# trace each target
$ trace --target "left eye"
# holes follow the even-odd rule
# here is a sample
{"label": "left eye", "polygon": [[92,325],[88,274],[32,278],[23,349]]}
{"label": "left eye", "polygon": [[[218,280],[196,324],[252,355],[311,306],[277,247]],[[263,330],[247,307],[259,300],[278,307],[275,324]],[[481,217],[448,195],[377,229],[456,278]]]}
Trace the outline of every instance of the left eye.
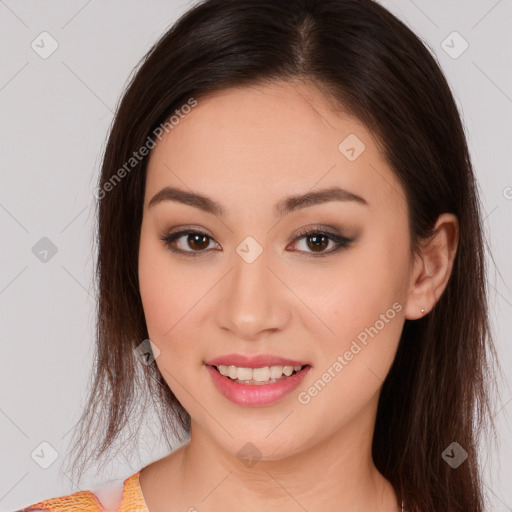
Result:
{"label": "left eye", "polygon": [[[353,240],[337,234],[320,231],[316,229],[311,230],[304,231],[298,234],[296,241],[304,240],[307,247],[312,249],[312,253],[316,256],[324,256],[335,252],[342,248],[347,247]],[[335,247],[329,251],[323,251],[328,246],[331,241]]]}
{"label": "left eye", "polygon": [[[161,239],[171,251],[188,256],[198,256],[205,252],[208,247],[213,239],[207,234],[203,232],[195,230],[185,230],[165,236]],[[294,244],[304,239],[308,248],[311,249],[312,256],[324,256],[335,252],[342,248],[347,247],[353,240],[337,234],[321,231],[317,229],[311,229],[299,233],[293,242]],[[183,249],[176,246],[179,239],[186,237],[186,242],[191,250]],[[335,246],[329,251],[324,251],[331,241]],[[308,251],[298,251],[301,252],[310,252]]]}

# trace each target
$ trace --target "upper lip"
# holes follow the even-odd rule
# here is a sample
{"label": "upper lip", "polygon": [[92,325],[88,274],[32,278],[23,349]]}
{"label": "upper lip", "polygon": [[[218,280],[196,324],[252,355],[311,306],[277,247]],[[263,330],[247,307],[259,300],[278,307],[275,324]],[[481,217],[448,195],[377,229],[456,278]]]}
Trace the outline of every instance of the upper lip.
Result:
{"label": "upper lip", "polygon": [[261,354],[254,356],[248,356],[240,354],[228,354],[205,361],[205,364],[213,366],[225,365],[228,366],[232,365],[237,367],[252,368],[256,368],[268,366],[299,366],[309,365],[309,363],[302,361],[293,360],[269,354]]}

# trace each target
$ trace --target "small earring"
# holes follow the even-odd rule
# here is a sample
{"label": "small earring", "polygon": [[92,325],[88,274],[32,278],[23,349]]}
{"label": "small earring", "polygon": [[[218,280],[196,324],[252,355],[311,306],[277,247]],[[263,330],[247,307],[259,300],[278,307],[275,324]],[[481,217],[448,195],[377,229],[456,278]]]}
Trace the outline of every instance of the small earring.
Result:
{"label": "small earring", "polygon": [[425,313],[425,309],[423,308],[421,308],[421,313],[424,314]]}

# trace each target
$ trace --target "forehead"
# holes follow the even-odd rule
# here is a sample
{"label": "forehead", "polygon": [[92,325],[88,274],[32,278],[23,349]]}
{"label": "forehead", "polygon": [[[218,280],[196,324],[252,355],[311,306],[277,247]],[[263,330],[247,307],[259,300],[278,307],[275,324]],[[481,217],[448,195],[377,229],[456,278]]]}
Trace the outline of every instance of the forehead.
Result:
{"label": "forehead", "polygon": [[273,84],[232,88],[216,92],[198,100],[197,104],[159,141],[151,152],[147,171],[146,202],[164,186],[174,186],[195,191],[216,198],[228,198],[231,204],[238,202],[240,207],[247,206],[249,197],[257,197],[260,201],[266,198],[279,200],[283,195],[302,194],[314,189],[337,185],[365,198],[369,204],[392,200],[399,204],[404,198],[393,172],[384,159],[372,134],[358,119],[340,110],[315,87],[283,82]]}

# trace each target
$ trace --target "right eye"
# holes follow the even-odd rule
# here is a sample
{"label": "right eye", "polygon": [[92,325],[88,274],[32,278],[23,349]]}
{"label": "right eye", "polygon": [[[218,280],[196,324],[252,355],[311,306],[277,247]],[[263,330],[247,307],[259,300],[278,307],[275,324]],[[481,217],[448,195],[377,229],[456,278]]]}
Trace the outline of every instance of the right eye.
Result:
{"label": "right eye", "polygon": [[[203,232],[196,230],[183,230],[178,232],[169,234],[162,238],[168,248],[172,251],[176,253],[194,257],[199,255],[205,251],[209,244],[208,240],[213,240],[210,236]],[[176,243],[181,238],[186,237],[185,242],[191,250],[176,247]]]}

